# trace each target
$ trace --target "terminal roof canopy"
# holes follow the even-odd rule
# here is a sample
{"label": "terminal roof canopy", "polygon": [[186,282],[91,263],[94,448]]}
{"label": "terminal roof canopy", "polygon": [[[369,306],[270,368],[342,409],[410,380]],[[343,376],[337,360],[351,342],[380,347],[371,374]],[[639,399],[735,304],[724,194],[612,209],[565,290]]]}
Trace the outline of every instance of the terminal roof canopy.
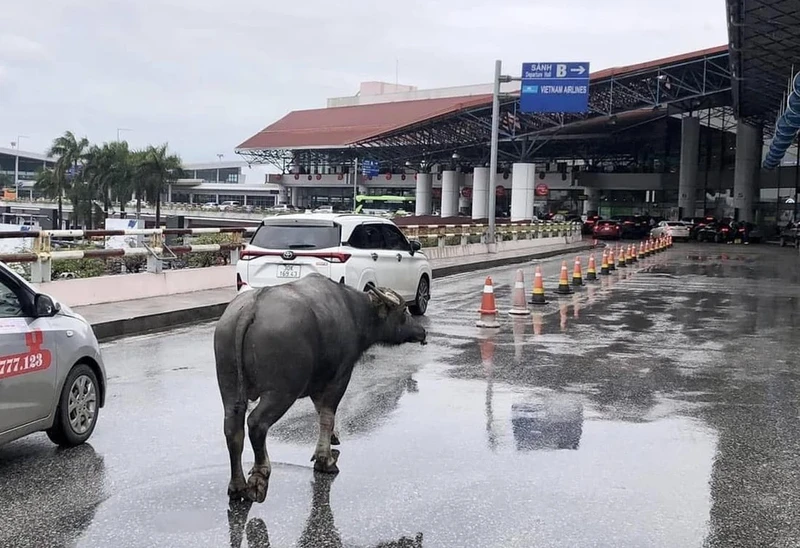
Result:
{"label": "terminal roof canopy", "polygon": [[294,111],[264,129],[237,147],[239,149],[344,148],[370,138],[413,124],[429,120],[492,100],[490,95],[469,97],[454,97],[328,108]]}
{"label": "terminal roof canopy", "polygon": [[765,122],[768,132],[778,113],[793,70],[800,70],[800,0],[727,0],[728,22],[733,80],[732,90],[736,115]]}
{"label": "terminal roof canopy", "polygon": [[[292,162],[320,165],[325,162],[332,164],[367,155],[384,163],[411,162],[433,163],[447,159],[457,150],[467,163],[483,163],[491,132],[491,95],[483,93],[466,96],[425,98],[298,111],[294,111],[258,133],[237,147],[237,152],[251,162],[270,162],[283,167]],[[585,114],[532,114],[519,112],[519,90],[502,95],[500,131],[501,154],[508,158],[527,156],[534,150],[536,140],[552,141],[589,132],[588,139],[604,138],[631,126],[630,121],[637,117],[639,125],[680,113],[705,109],[722,109],[731,107],[731,76],[727,45],[628,66],[611,68],[591,73],[589,112]],[[507,72],[519,72],[516,66]]]}

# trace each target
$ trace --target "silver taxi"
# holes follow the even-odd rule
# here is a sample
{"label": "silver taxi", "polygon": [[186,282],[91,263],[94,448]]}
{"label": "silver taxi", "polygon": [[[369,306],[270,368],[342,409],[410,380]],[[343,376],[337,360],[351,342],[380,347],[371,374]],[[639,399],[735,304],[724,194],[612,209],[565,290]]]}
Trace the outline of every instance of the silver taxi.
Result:
{"label": "silver taxi", "polygon": [[90,324],[81,316],[49,296],[39,292],[0,261],[0,445],[35,432],[45,431],[52,442],[64,447],[80,445],[92,435],[97,422],[99,410],[104,405],[106,390],[106,374],[98,343]]}

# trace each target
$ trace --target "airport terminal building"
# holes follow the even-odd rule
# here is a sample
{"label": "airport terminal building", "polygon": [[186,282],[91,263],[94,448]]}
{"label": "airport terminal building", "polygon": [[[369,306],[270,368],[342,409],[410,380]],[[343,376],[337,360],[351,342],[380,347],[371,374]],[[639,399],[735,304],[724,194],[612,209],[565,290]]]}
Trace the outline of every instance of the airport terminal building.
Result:
{"label": "airport terminal building", "polygon": [[[546,213],[649,214],[674,218],[713,214],[766,222],[794,217],[799,186],[797,145],[790,146],[775,169],[762,168],[792,68],[777,46],[759,45],[749,53],[730,54],[728,45],[638,64],[591,72],[588,114],[528,114],[519,109],[519,82],[503,84],[500,98],[500,131],[496,196],[497,212],[523,220]],[[400,208],[413,213],[482,218],[487,216],[492,96],[492,84],[423,90],[379,82],[366,82],[355,96],[329,99],[326,108],[293,111],[241,143],[235,150],[248,162],[272,164],[281,172],[267,178],[279,187],[279,201],[306,208],[328,205],[349,210],[355,206]],[[736,78],[754,66],[741,56],[756,55],[773,57],[771,78]],[[518,74],[519,67],[504,72]]]}

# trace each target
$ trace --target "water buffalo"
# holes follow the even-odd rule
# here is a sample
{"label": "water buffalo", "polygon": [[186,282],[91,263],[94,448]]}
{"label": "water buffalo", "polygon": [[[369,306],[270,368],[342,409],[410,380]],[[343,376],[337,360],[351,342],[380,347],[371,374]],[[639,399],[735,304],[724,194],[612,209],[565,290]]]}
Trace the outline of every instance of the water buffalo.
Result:
{"label": "water buffalo", "polygon": [[[218,321],[214,335],[214,347],[218,383],[224,408],[224,430],[230,457],[231,473],[228,494],[234,500],[248,499],[259,503],[265,500],[271,469],[265,443],[269,428],[284,415],[297,399],[310,397],[319,415],[319,437],[313,457],[315,471],[336,474],[339,451],[331,449],[331,444],[339,444],[334,435],[335,413],[348,385],[354,366],[365,351],[375,344],[398,345],[409,342],[426,343],[426,330],[412,319],[401,296],[392,290],[371,288],[365,293],[315,273],[289,283],[243,292],[235,297]],[[241,462],[244,440],[244,424],[248,400],[259,402],[247,418],[249,436],[255,455],[255,463],[246,483]]]}

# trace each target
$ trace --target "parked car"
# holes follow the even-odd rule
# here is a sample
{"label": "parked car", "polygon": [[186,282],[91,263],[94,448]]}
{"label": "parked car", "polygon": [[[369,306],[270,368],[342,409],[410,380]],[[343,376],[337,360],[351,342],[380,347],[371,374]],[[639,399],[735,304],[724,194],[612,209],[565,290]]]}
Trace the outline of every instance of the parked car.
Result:
{"label": "parked car", "polygon": [[781,248],[790,244],[795,247],[800,246],[800,240],[798,232],[799,228],[797,224],[791,222],[781,230],[779,236]]}
{"label": "parked car", "polygon": [[705,242],[726,243],[731,236],[731,228],[730,224],[716,221],[706,223],[702,228],[697,229],[696,233],[697,241],[700,242]]}
{"label": "parked car", "polygon": [[620,225],[622,238],[641,239],[649,232],[649,225],[642,217],[629,215],[631,216],[615,216],[610,219],[616,222]]}
{"label": "parked car", "polygon": [[241,206],[240,202],[236,201],[223,201],[219,206],[220,211],[239,209]]}
{"label": "parked car", "polygon": [[0,370],[0,445],[43,430],[51,441],[62,447],[78,446],[89,439],[96,426],[100,409],[104,406],[106,390],[106,374],[98,342],[89,323],[81,316],[49,296],[39,292],[0,261]]}
{"label": "parked car", "polygon": [[593,234],[596,223],[601,220],[600,216],[596,214],[590,214],[592,215],[587,215],[585,220],[583,220],[582,229],[582,234],[587,235]]}
{"label": "parked car", "polygon": [[243,251],[236,267],[238,290],[277,285],[291,281],[312,273],[319,273],[333,280],[363,290],[370,285],[391,288],[404,297],[409,304],[409,311],[416,316],[425,314],[430,298],[432,270],[418,240],[410,241],[390,219],[377,216],[342,214],[321,214],[307,213],[265,218]]}
{"label": "parked car", "polygon": [[673,240],[682,239],[680,240],[689,241],[691,232],[690,225],[681,221],[662,221],[650,231],[651,236],[655,238],[663,236],[672,236]]}
{"label": "parked car", "polygon": [[593,237],[600,239],[612,239],[619,240],[622,234],[620,226],[616,221],[610,220],[600,220],[594,225],[593,232]]}
{"label": "parked car", "polygon": [[704,217],[686,217],[680,220],[690,225],[690,239],[698,240],[698,232],[711,222],[714,222],[715,219],[711,216]]}

